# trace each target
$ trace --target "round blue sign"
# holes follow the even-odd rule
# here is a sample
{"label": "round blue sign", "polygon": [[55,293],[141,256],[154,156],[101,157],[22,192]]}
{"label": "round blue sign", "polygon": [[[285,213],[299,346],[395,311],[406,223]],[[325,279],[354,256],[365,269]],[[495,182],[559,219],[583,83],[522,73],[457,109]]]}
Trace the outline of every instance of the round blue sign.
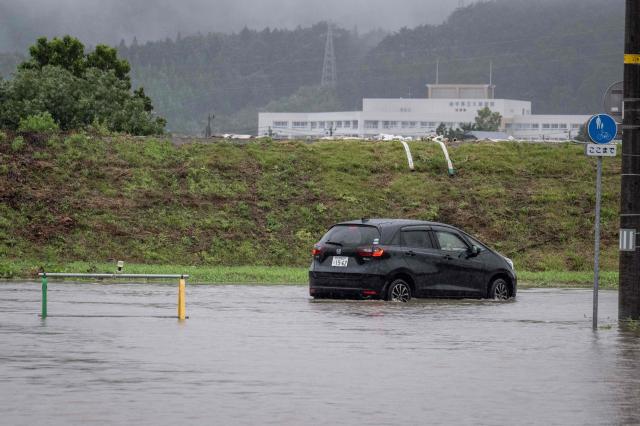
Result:
{"label": "round blue sign", "polygon": [[600,114],[592,116],[588,123],[588,135],[592,141],[598,144],[606,144],[611,142],[616,137],[617,131],[617,123],[611,116],[604,114]]}

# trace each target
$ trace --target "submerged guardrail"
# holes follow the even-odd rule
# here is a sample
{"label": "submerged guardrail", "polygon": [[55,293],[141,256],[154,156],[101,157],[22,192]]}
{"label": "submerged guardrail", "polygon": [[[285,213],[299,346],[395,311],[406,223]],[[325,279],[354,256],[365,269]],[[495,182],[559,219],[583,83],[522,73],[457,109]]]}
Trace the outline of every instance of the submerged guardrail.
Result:
{"label": "submerged guardrail", "polygon": [[48,315],[47,308],[48,278],[98,278],[102,279],[106,278],[115,279],[179,279],[178,292],[177,318],[180,320],[186,320],[186,300],[185,296],[186,290],[186,280],[190,276],[186,274],[134,274],[112,273],[48,273],[44,272],[38,274],[42,279],[41,317],[45,319]]}

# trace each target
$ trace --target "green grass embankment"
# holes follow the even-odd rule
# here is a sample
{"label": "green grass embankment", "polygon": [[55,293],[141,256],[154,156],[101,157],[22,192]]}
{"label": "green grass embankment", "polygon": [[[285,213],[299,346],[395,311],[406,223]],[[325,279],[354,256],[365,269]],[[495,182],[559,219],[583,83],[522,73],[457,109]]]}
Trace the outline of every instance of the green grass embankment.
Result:
{"label": "green grass embankment", "polygon": [[[537,272],[535,283],[563,280],[555,271],[567,271],[581,283],[592,266],[595,163],[584,156],[582,147],[573,144],[479,143],[451,147],[451,156],[457,172],[453,178],[446,174],[446,164],[438,145],[426,142],[410,142],[418,170],[408,171],[403,146],[397,142],[329,141],[310,144],[296,141],[173,145],[163,139],[72,135],[12,147],[10,137],[0,145],[0,277],[26,276],[44,265],[83,265],[78,269],[119,259],[131,264],[147,264],[154,271],[174,264],[193,265],[209,282],[253,281],[251,268],[237,274],[219,267],[255,266],[257,282],[281,281],[264,276],[269,267],[291,267],[284,280],[297,282],[304,274],[295,271],[308,265],[310,248],[333,222],[362,217],[399,217],[441,221],[464,228],[514,260],[519,270]],[[602,268],[617,271],[617,242],[620,159],[606,159],[604,172]]]}

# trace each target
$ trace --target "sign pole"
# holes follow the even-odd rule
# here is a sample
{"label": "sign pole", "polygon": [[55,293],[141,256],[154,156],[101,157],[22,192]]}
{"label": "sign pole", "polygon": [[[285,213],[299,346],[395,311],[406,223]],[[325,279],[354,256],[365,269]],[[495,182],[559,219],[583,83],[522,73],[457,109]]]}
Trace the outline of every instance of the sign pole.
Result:
{"label": "sign pole", "polygon": [[594,267],[594,279],[593,302],[593,329],[597,331],[598,325],[598,304],[599,282],[599,271],[600,243],[601,202],[602,182],[602,158],[600,155],[597,159],[596,199],[595,228],[595,244]]}
{"label": "sign pole", "polygon": [[597,331],[598,325],[598,300],[600,273],[600,246],[601,204],[602,182],[602,172],[603,156],[616,156],[616,145],[610,145],[616,136],[618,130],[616,121],[610,116],[605,114],[599,114],[593,116],[589,121],[587,127],[587,132],[591,140],[595,144],[588,144],[585,148],[585,155],[592,157],[597,157],[596,199],[595,226],[594,271],[593,312],[593,329]]}

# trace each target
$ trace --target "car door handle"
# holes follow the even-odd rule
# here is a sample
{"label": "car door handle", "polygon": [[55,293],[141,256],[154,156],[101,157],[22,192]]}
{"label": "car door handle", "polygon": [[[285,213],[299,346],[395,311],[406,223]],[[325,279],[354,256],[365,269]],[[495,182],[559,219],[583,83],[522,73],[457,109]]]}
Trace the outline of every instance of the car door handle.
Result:
{"label": "car door handle", "polygon": [[448,255],[444,255],[443,258],[446,260],[453,260],[453,257],[451,255],[447,254]]}
{"label": "car door handle", "polygon": [[414,256],[416,256],[416,253],[415,252],[410,250],[411,251],[407,251],[406,250],[405,255],[413,257]]}

